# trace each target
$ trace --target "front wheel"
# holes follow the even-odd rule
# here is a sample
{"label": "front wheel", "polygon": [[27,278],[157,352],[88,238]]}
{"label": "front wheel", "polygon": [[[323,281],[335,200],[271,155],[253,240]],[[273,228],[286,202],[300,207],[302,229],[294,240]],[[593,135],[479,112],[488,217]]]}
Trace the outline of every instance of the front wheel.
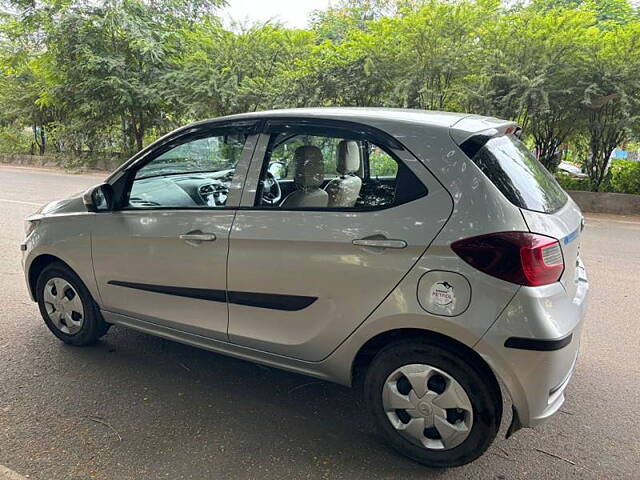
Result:
{"label": "front wheel", "polygon": [[463,350],[455,347],[448,348],[431,340],[410,340],[395,343],[385,348],[376,355],[368,369],[365,381],[365,397],[377,429],[391,446],[400,453],[418,462],[431,467],[452,467],[469,463],[483,454],[495,438],[501,422],[502,402],[498,384],[487,367],[468,359]]}
{"label": "front wheel", "polygon": [[97,306],[88,290],[80,278],[68,267],[64,264],[55,262],[49,265],[43,269],[38,278],[36,286],[36,296],[40,312],[47,326],[55,336],[64,342],[72,345],[81,346],[91,344],[106,333],[111,325],[104,321]]}

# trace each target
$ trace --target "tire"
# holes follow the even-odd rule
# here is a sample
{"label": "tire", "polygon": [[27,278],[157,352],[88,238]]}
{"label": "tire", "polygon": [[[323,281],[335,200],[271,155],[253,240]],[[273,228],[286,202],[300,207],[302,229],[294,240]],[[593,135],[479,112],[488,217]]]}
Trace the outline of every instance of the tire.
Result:
{"label": "tire", "polygon": [[39,309],[45,323],[54,335],[67,344],[78,346],[85,346],[93,343],[106,334],[111,325],[104,321],[97,305],[82,280],[67,266],[60,262],[54,262],[43,269],[37,280],[36,287],[36,296]]}
{"label": "tire", "polygon": [[[502,399],[498,383],[488,367],[473,357],[460,346],[430,339],[400,341],[385,347],[373,359],[367,371],[364,387],[365,400],[377,430],[391,447],[401,454],[427,466],[440,468],[460,466],[473,461],[484,453],[494,440],[500,426],[502,414]],[[439,407],[458,404],[462,407],[446,409]]]}

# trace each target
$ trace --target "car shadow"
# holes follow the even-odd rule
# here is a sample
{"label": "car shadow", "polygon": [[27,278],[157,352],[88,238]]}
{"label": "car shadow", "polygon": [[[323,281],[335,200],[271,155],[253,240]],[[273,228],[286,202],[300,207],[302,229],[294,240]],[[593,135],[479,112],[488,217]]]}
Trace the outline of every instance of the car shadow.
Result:
{"label": "car shadow", "polygon": [[[269,477],[315,477],[369,478],[374,471],[376,478],[438,478],[465,471],[469,466],[453,470],[428,469],[399,455],[386,446],[370,425],[360,390],[236,359],[119,327],[114,327],[98,344],[80,349],[61,344],[55,351],[59,362],[77,366],[70,372],[61,369],[58,380],[64,389],[64,375],[73,375],[73,384],[83,386],[75,414],[87,417],[96,416],[115,430],[122,441],[111,435],[109,452],[121,463],[126,461],[147,462],[170,474],[182,470],[195,461],[215,473],[220,471],[243,472],[249,477],[262,476],[261,472],[270,472]],[[118,471],[103,461],[102,468],[113,477]],[[126,453],[125,458],[115,456],[117,452]],[[484,457],[472,464],[487,462]]]}

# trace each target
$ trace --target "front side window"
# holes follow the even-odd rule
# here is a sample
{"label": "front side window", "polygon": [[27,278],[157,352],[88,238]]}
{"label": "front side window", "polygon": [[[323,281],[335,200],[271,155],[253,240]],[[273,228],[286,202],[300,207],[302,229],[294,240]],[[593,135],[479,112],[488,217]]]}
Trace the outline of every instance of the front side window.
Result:
{"label": "front side window", "polygon": [[385,149],[368,140],[331,135],[305,134],[287,131],[272,134],[264,161],[256,203],[258,207],[289,210],[304,209],[326,209],[366,210],[390,207],[420,197],[426,193],[426,189],[410,170]]}
{"label": "front side window", "polygon": [[230,184],[247,137],[244,133],[227,134],[194,139],[181,144],[163,153],[146,164],[135,173],[129,196],[128,203],[130,208],[192,208],[225,207]]}

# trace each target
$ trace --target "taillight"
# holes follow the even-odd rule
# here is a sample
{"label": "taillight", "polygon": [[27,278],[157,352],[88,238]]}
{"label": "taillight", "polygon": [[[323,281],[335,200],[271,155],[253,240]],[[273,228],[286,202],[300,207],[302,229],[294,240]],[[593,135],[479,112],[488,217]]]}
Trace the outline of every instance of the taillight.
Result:
{"label": "taillight", "polygon": [[553,283],[559,280],[564,270],[564,264],[561,247],[558,240],[546,236],[524,232],[502,232],[463,239],[453,243],[451,247],[455,253],[472,266],[492,276],[514,283],[527,286],[539,286]]}

